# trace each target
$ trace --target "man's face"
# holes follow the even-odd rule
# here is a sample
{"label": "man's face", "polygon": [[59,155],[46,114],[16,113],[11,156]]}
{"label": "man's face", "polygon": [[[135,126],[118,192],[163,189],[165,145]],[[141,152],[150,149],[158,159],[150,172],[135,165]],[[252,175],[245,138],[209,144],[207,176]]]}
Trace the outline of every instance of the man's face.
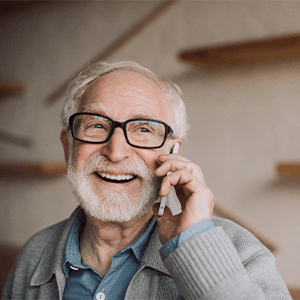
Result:
{"label": "man's face", "polygon": [[[160,182],[159,178],[154,178],[153,172],[157,165],[156,159],[158,155],[169,151],[167,143],[160,149],[141,149],[133,147],[127,144],[122,128],[116,128],[109,141],[103,144],[91,144],[79,142],[74,139],[72,153],[68,163],[68,176],[74,188],[80,203],[89,214],[104,221],[117,221],[124,222],[136,217],[140,217],[148,212],[158,197]],[[121,71],[108,74],[98,79],[89,86],[81,100],[79,112],[90,112],[105,115],[120,122],[133,118],[146,118],[157,119],[169,123],[169,115],[168,104],[165,98],[163,91],[150,80],[139,74],[127,71]]]}

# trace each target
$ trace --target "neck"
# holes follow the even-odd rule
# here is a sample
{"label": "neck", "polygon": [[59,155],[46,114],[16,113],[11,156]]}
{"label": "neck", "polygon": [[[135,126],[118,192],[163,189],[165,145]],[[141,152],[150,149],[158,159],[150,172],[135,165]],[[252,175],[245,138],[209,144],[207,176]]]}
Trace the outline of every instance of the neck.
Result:
{"label": "neck", "polygon": [[152,210],[144,216],[138,219],[134,219],[128,222],[124,223],[103,222],[103,221],[96,219],[87,215],[86,218],[86,222],[80,238],[80,250],[83,263],[92,266],[99,272],[103,278],[110,268],[112,257],[120,250],[136,241],[143,233],[146,229],[153,215]]}

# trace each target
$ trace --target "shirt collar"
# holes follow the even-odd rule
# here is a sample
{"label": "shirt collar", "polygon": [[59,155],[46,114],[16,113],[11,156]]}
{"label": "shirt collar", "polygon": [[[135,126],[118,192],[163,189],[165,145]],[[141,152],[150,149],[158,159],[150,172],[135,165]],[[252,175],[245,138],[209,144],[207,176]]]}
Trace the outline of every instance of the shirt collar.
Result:
{"label": "shirt collar", "polygon": [[[67,279],[69,275],[69,269],[70,265],[76,268],[86,269],[86,266],[82,265],[81,258],[79,242],[81,232],[85,223],[85,214],[83,210],[78,214],[77,219],[73,225],[69,234],[66,245],[64,258],[63,269]],[[147,247],[148,243],[154,227],[155,227],[156,221],[154,217],[152,217],[151,221],[143,234],[133,243],[127,246],[119,252],[119,254],[123,252],[127,251],[131,249],[133,253],[138,261],[140,263]]]}
{"label": "shirt collar", "polygon": [[63,269],[67,279],[69,275],[69,267],[70,265],[77,268],[82,268],[83,266],[81,260],[79,241],[79,238],[82,230],[85,223],[85,214],[83,210],[81,210],[78,215],[76,220],[73,225],[71,229],[66,243],[64,260]]}

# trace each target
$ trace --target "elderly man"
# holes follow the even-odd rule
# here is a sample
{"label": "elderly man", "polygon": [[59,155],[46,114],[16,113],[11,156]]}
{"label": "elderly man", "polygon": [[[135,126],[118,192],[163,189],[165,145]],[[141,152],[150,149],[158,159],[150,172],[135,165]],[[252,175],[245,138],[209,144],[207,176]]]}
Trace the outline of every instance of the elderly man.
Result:
{"label": "elderly man", "polygon": [[[187,129],[185,109],[178,87],[172,83],[160,80],[150,71],[133,62],[97,63],[84,72],[70,84],[68,97],[62,114],[63,126],[61,138],[68,170],[68,178],[74,190],[79,206],[69,219],[46,229],[32,237],[24,247],[7,279],[2,299],[144,299],[239,299],[291,299],[286,287],[276,268],[273,255],[249,233],[230,221],[212,217],[213,205],[213,194],[206,185],[200,168],[183,156],[170,153],[175,145],[181,147]],[[160,198],[168,195],[173,185],[182,207],[181,213],[173,216],[169,208],[158,215]]]}

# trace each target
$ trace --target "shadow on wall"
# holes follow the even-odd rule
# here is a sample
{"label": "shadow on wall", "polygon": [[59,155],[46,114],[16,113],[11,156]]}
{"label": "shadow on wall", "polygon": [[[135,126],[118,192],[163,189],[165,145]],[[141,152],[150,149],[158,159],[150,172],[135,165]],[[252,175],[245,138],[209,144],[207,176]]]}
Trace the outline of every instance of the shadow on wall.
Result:
{"label": "shadow on wall", "polygon": [[4,286],[4,284],[9,272],[12,267],[15,260],[21,248],[16,246],[2,245],[0,245],[0,295],[2,295],[2,291]]}

